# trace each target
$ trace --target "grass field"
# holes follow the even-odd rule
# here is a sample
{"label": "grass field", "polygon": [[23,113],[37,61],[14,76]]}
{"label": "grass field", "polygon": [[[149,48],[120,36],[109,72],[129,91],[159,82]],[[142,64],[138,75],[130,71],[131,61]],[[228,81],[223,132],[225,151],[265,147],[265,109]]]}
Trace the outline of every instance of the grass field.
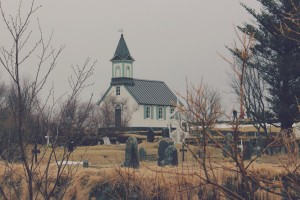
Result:
{"label": "grass field", "polygon": [[[82,164],[72,165],[66,169],[74,168],[77,173],[73,173],[70,185],[68,185],[64,199],[89,199],[90,194],[102,194],[101,191],[110,189],[113,191],[114,199],[120,199],[127,195],[136,194],[138,199],[150,199],[154,198],[163,199],[198,199],[200,190],[204,190],[206,195],[213,194],[211,187],[206,185],[203,181],[204,173],[199,164],[193,157],[191,152],[187,151],[185,155],[186,160],[182,163],[182,155],[180,152],[181,145],[177,145],[179,165],[175,167],[173,166],[159,167],[156,161],[141,161],[139,169],[133,169],[121,167],[124,161],[125,147],[124,143],[115,145],[101,145],[85,147],[77,147],[71,155],[70,161],[78,161],[89,160],[89,168],[83,168]],[[259,176],[264,177],[274,177],[278,174],[283,173],[279,160],[287,159],[283,155],[271,156],[264,155],[253,163],[250,168],[251,172],[258,172]],[[220,163],[224,166],[229,169],[234,167],[234,163],[227,159],[223,159],[221,151],[217,148],[209,147],[208,151],[215,166],[215,173],[220,183],[233,175],[232,172],[224,171],[224,168],[220,168]],[[139,144],[139,148],[144,147],[148,154],[157,154],[158,148],[158,141],[151,143],[144,141]],[[21,174],[22,168],[22,164],[17,164],[13,167]],[[197,152],[198,146],[189,145],[190,151]],[[280,199],[278,196],[270,194],[269,197],[275,200]],[[0,176],[4,176],[4,167],[0,168]],[[58,158],[63,151],[63,148],[59,148],[58,153]],[[44,168],[43,164],[38,172],[42,173]],[[261,197],[265,194],[261,191],[257,191]],[[55,164],[52,163],[53,170],[55,173]],[[49,156],[48,148],[45,159]],[[5,189],[9,190],[10,186]]]}

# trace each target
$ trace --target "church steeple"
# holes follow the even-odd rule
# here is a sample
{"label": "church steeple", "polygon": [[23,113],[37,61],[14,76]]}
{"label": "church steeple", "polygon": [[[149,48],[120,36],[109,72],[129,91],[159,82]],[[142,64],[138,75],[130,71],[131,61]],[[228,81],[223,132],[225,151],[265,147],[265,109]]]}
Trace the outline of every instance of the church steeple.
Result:
{"label": "church steeple", "polygon": [[121,38],[120,39],[117,47],[113,57],[111,60],[112,61],[118,60],[122,60],[135,61],[132,56],[131,56],[128,48],[124,38],[123,34],[121,34]]}
{"label": "church steeple", "polygon": [[111,85],[125,85],[132,84],[133,82],[132,77],[133,79],[133,65],[134,59],[130,54],[129,50],[125,41],[123,34],[121,34],[121,38],[120,39],[113,57],[110,61],[112,62],[112,76]]}

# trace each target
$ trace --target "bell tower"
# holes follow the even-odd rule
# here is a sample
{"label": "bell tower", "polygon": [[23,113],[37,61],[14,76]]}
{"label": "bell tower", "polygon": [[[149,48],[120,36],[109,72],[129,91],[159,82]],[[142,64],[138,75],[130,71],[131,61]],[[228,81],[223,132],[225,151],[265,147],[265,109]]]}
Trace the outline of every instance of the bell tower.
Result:
{"label": "bell tower", "polygon": [[134,59],[130,54],[129,50],[126,44],[123,34],[121,34],[121,37],[113,57],[110,61],[112,62],[112,74],[111,85],[132,85],[133,83],[133,65]]}

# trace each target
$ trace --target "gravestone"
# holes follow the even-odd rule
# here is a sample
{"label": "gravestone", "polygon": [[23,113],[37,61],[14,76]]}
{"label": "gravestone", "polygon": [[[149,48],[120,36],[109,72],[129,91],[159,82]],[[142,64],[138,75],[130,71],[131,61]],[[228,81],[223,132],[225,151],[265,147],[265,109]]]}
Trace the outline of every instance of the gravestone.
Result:
{"label": "gravestone", "polygon": [[151,128],[149,131],[148,129],[147,136],[147,142],[154,142],[154,140],[155,136],[153,131]]}
{"label": "gravestone", "polygon": [[102,138],[103,140],[104,145],[111,145],[110,139],[108,137],[104,137]]}
{"label": "gravestone", "polygon": [[158,150],[158,165],[161,166],[162,164],[162,162],[165,158],[165,151],[169,145],[174,145],[174,143],[172,139],[168,138],[162,138],[164,139],[160,140]]}
{"label": "gravestone", "polygon": [[138,146],[137,139],[133,137],[129,137],[126,142],[125,155],[125,159],[124,166],[126,167],[137,168],[139,167],[139,163]]}
{"label": "gravestone", "polygon": [[75,147],[75,143],[72,141],[70,142],[69,142],[67,146],[68,152],[70,152],[70,153],[74,151]]}
{"label": "gravestone", "polygon": [[146,151],[143,147],[139,149],[139,157],[140,161],[146,160],[146,155],[147,155]]}
{"label": "gravestone", "polygon": [[88,160],[83,160],[83,168],[88,168],[89,167],[89,163]]}
{"label": "gravestone", "polygon": [[246,160],[251,160],[253,149],[253,145],[251,141],[246,141],[248,142],[244,142],[246,143],[245,146],[243,153],[243,159]]}
{"label": "gravestone", "polygon": [[225,137],[224,147],[223,154],[224,157],[227,158],[229,157],[228,153],[232,154],[233,152],[233,150],[231,144],[233,139],[233,135],[231,133],[227,133]]}
{"label": "gravestone", "polygon": [[169,129],[164,129],[166,128],[162,129],[162,137],[166,138],[170,138],[170,136]]}
{"label": "gravestone", "polygon": [[166,148],[165,153],[165,159],[161,162],[162,166],[169,165],[177,166],[178,164],[178,152],[175,146],[174,145],[170,145]]}

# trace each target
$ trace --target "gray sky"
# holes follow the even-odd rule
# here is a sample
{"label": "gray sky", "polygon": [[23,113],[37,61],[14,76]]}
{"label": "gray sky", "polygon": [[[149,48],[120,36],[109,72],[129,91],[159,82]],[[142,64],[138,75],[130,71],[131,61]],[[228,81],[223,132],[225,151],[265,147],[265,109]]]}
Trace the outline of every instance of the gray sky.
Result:
{"label": "gray sky", "polygon": [[[58,94],[68,90],[67,76],[71,71],[70,64],[80,64],[84,62],[85,58],[89,57],[97,61],[94,74],[91,81],[95,84],[83,92],[85,99],[93,92],[95,101],[109,86],[111,75],[111,65],[109,61],[113,55],[120,37],[119,29],[123,27],[125,39],[131,54],[135,58],[134,69],[134,77],[139,79],[162,80],[166,82],[169,87],[175,91],[183,93],[185,89],[186,76],[189,82],[198,85],[202,76],[205,82],[216,88],[222,93],[225,103],[230,107],[234,106],[234,99],[230,93],[226,71],[230,70],[230,66],[219,57],[218,52],[226,57],[231,58],[224,46],[232,44],[235,38],[234,25],[240,25],[244,21],[249,21],[250,17],[240,5],[238,0],[221,0],[215,1],[207,0],[106,0],[37,0],[35,4],[41,4],[42,8],[36,14],[40,21],[44,32],[48,33],[54,28],[54,47],[66,43],[66,47],[59,60],[58,65],[51,77],[50,83],[54,82]],[[7,13],[15,9],[13,4],[18,0],[3,0]],[[241,0],[248,5],[258,8],[255,0]],[[5,44],[7,35],[1,33],[0,47]],[[24,70],[27,75],[32,72],[29,66]],[[29,0],[24,0],[24,5],[28,4]],[[3,23],[0,28],[3,30]],[[36,23],[35,18],[32,23]]]}

